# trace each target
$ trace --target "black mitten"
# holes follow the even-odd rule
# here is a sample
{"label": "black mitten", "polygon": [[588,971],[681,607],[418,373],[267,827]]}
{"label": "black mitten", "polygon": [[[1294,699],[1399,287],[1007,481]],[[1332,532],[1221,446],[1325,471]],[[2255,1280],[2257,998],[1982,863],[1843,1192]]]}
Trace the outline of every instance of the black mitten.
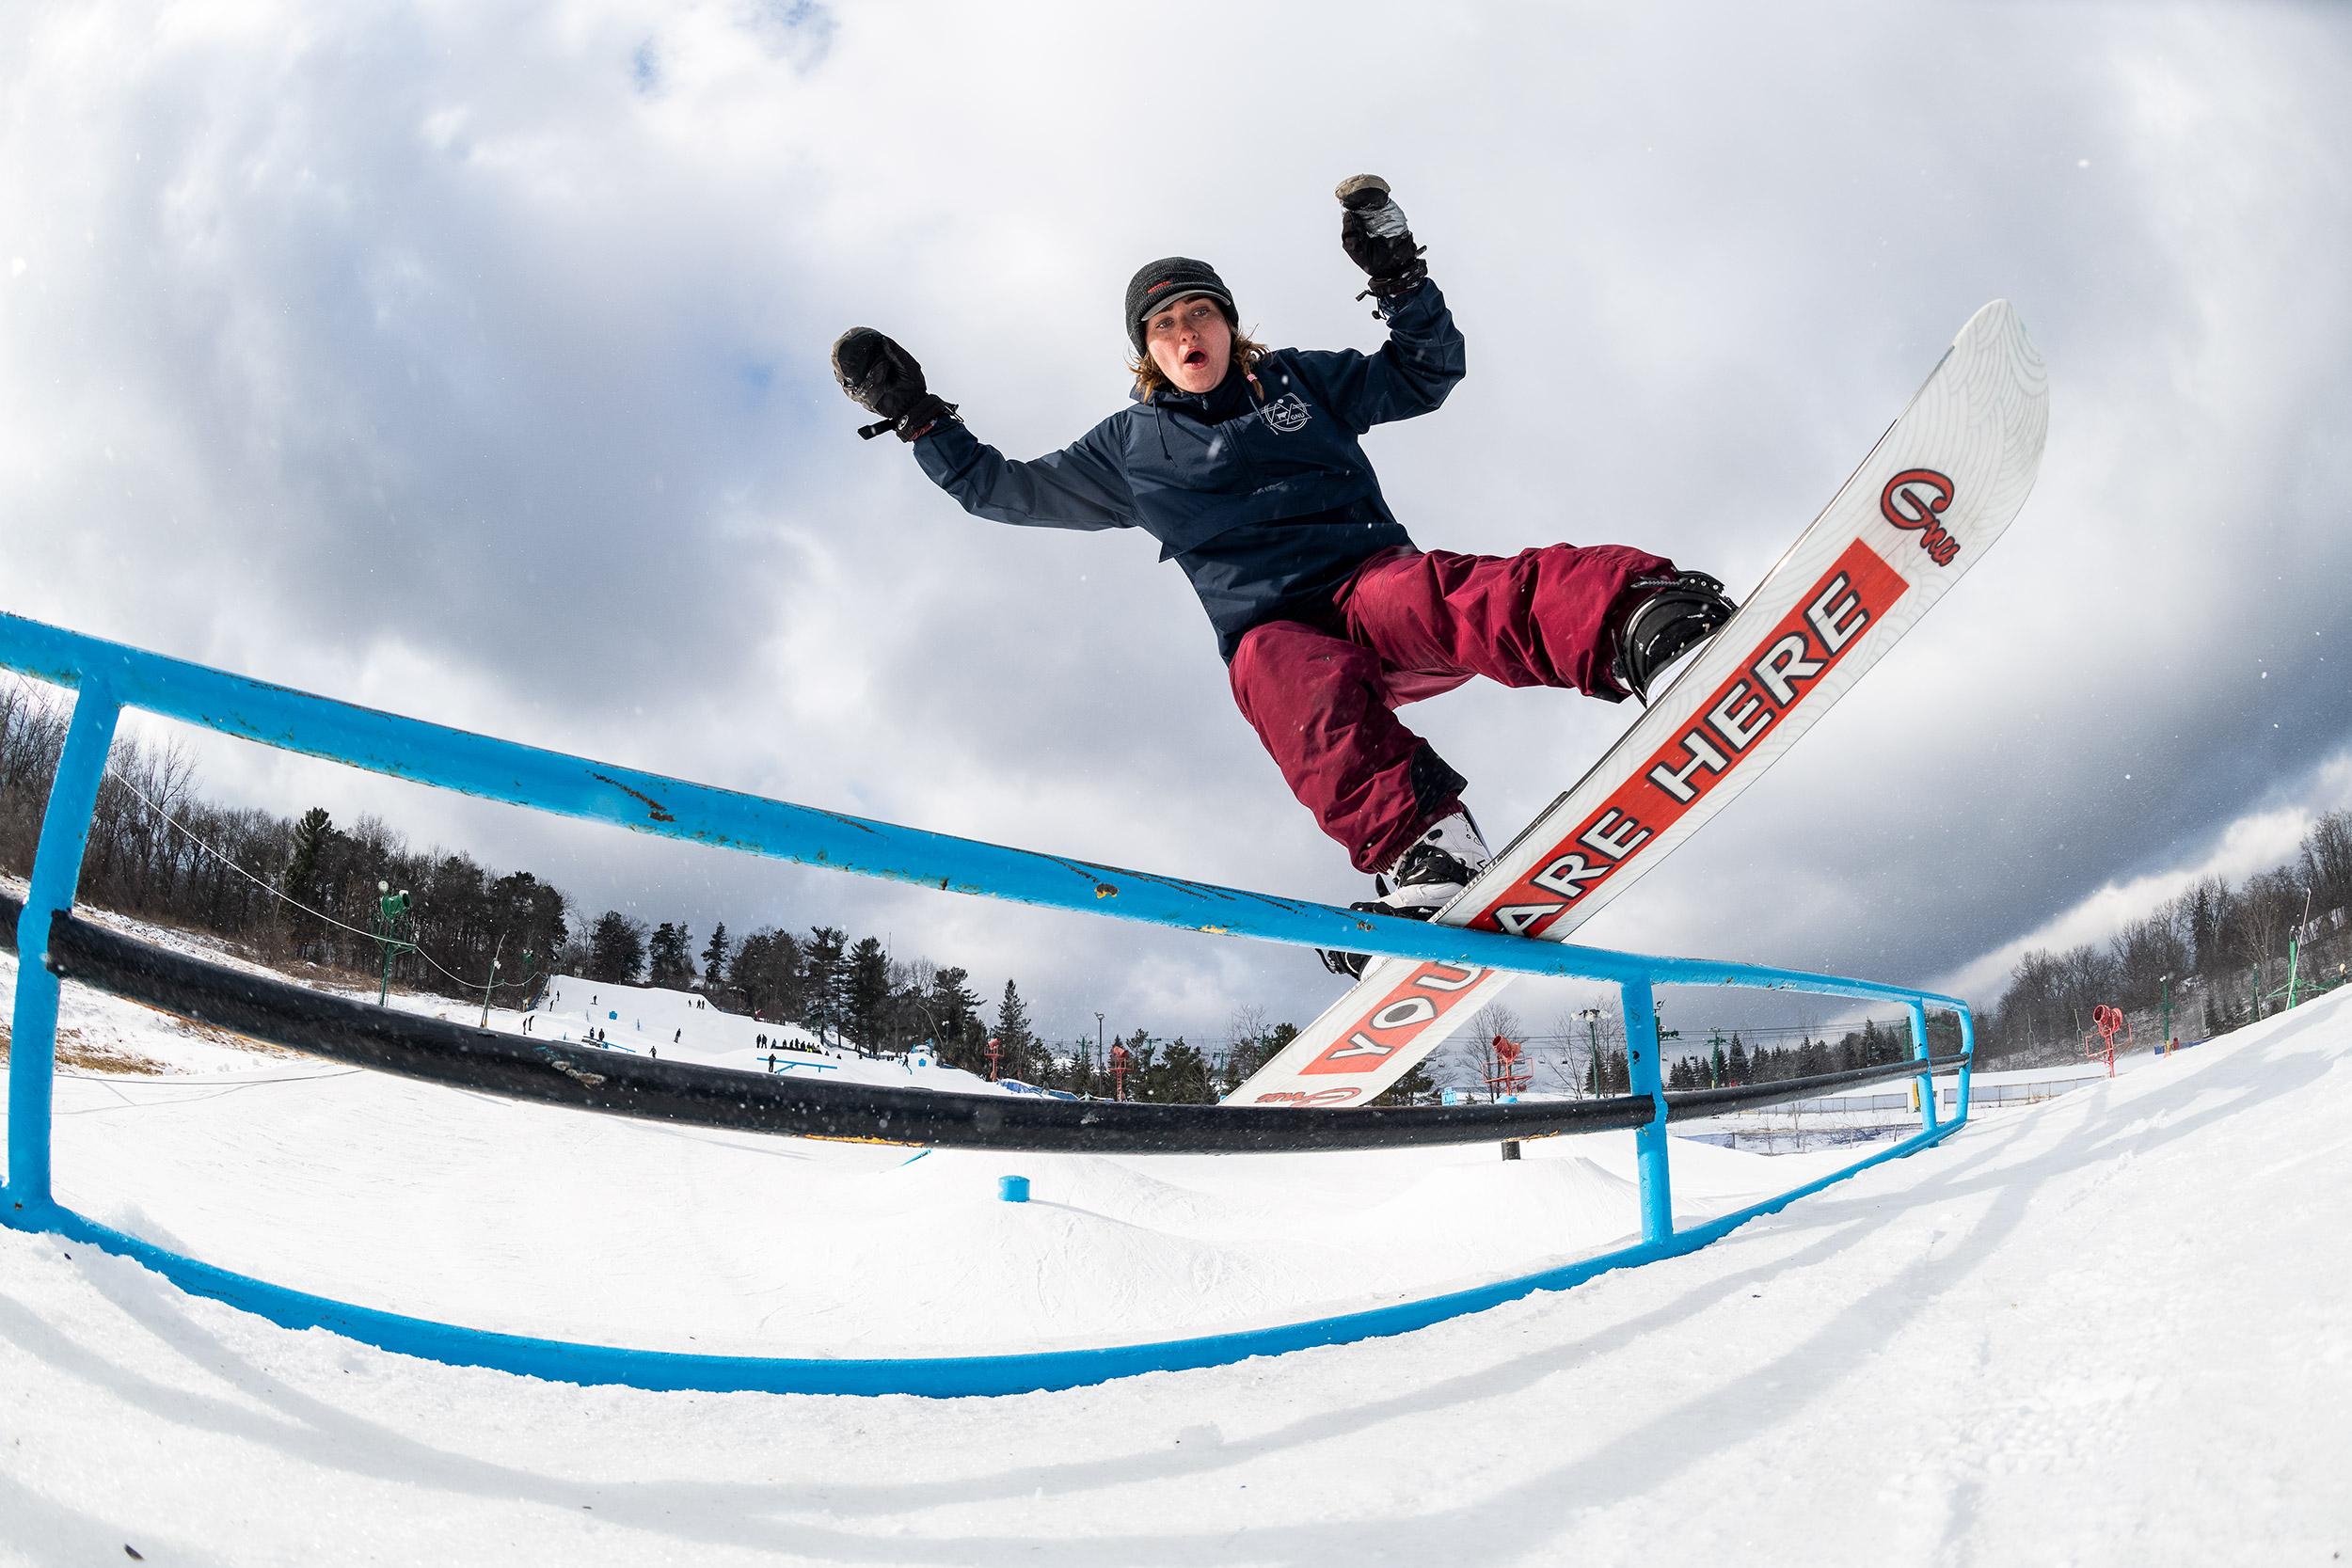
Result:
{"label": "black mitten", "polygon": [[838,383],[850,398],[880,418],[874,424],[859,428],[861,437],[869,439],[886,431],[895,431],[903,441],[913,442],[941,420],[954,415],[956,407],[928,391],[920,364],[892,339],[870,327],[856,327],[843,334],[832,348],[832,365]]}
{"label": "black mitten", "polygon": [[1403,213],[1391,197],[1388,182],[1375,175],[1358,175],[1340,183],[1335,193],[1343,205],[1342,243],[1351,260],[1368,275],[1369,286],[1359,297],[1369,294],[1388,301],[1402,294],[1427,277],[1427,269]]}

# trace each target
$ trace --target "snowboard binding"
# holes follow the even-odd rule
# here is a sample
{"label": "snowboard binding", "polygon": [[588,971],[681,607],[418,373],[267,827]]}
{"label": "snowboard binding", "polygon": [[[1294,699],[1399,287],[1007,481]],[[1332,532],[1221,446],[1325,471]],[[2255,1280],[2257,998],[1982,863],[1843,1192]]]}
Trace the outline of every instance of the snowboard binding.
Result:
{"label": "snowboard binding", "polygon": [[1681,572],[1675,576],[1636,578],[1626,590],[1629,605],[1618,626],[1611,673],[1618,687],[1647,706],[1653,683],[1663,670],[1726,624],[1739,607],[1724,594],[1721,581],[1702,572]]}
{"label": "snowboard binding", "polygon": [[[1492,856],[1467,811],[1457,810],[1424,831],[1387,873],[1375,878],[1380,896],[1350,904],[1356,911],[1422,920],[1430,919],[1490,864]],[[1359,979],[1371,960],[1368,955],[1318,948],[1317,955],[1330,973]]]}

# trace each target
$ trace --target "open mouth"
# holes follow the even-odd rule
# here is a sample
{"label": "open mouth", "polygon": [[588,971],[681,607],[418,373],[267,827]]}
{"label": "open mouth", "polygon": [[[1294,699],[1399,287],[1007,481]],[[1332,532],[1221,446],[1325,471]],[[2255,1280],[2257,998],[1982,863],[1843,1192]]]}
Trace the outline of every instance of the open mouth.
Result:
{"label": "open mouth", "polygon": [[1204,350],[1195,349],[1186,355],[1183,362],[1187,368],[1204,366],[1208,361],[1208,357]]}

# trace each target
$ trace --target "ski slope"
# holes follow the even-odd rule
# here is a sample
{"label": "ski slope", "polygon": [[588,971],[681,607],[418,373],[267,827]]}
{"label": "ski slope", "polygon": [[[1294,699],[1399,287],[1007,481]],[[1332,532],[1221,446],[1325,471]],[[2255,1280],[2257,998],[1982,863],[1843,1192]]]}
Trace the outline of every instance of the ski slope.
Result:
{"label": "ski slope", "polygon": [[[2338,996],[2044,1103],[1984,1117],[1937,1150],[1869,1171],[1694,1255],[1388,1340],[996,1402],[690,1395],[564,1386],[409,1360],[183,1296],[137,1266],[49,1239],[0,1233],[0,1561],[287,1562],[1427,1563],[1467,1561],[2318,1561],[2352,1545],[2352,1320],[2340,1300],[2352,1202],[2352,1014]],[[59,1081],[58,1192],[98,1219],[278,1281],[480,1325],[666,1348],[810,1354],[1036,1347],[1275,1320],[1520,1270],[1623,1239],[1633,1226],[1629,1134],[1552,1141],[1510,1165],[1483,1149],[1299,1158],[1058,1160],[755,1140],[516,1105],[195,1037],[170,1020],[69,988],[64,1025],[187,1070]],[[1769,1157],[1677,1143],[1677,1207],[1692,1216],[1789,1185],[1841,1155]],[[1038,1201],[996,1203],[995,1175],[1029,1174]],[[1378,1223],[1335,1225],[1369,1194]]]}
{"label": "ski slope", "polygon": [[[610,1048],[753,1072],[803,1073],[832,1081],[922,1087],[945,1092],[1008,1093],[973,1073],[938,1065],[925,1051],[892,1059],[863,1057],[838,1042],[827,1042],[796,1024],[768,1022],[714,1008],[694,993],[660,988],[597,982],[576,976],[557,976],[549,982],[535,1010],[533,1031],[538,1037],[578,1042],[598,1028]],[[519,1031],[522,1015],[493,1009],[492,1026]]]}
{"label": "ski slope", "polygon": [[[1494,1147],[1243,1158],[1027,1155],[799,1140],[637,1122],[500,1100],[277,1053],[258,1058],[140,1006],[76,987],[66,990],[60,1024],[75,1043],[195,1070],[57,1085],[56,1194],[78,1212],[224,1267],[340,1299],[485,1329],[665,1350],[777,1355],[971,1354],[1100,1345],[1256,1327],[1364,1308],[1534,1271],[1638,1239],[1631,1134],[1533,1144],[1520,1178],[1498,1184]],[[778,1028],[697,1006],[691,994],[566,978],[551,985],[532,1033],[576,1040],[600,1026],[613,1047],[757,1072],[798,1067],[837,1080],[1000,1093],[975,1074],[828,1051],[774,1052],[755,1042]],[[1678,1168],[1680,1218],[1695,1223],[1851,1161],[1851,1153],[1767,1162],[1693,1144]],[[445,998],[395,995],[396,1005],[454,1020],[481,1014]],[[996,1182],[1008,1173],[1030,1178],[1030,1204],[1001,1203]],[[450,1268],[452,1253],[535,1267]],[[520,1032],[525,1015],[491,1009],[492,1027]]]}

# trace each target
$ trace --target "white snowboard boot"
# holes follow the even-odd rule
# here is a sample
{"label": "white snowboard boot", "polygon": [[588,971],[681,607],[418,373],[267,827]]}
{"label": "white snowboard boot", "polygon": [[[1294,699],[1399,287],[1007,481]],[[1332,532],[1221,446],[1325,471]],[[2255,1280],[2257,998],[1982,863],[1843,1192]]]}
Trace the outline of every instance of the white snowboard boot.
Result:
{"label": "white snowboard boot", "polygon": [[[1375,877],[1378,897],[1352,904],[1354,910],[1414,919],[1431,919],[1491,863],[1493,856],[1467,811],[1457,811],[1427,828],[1387,871]],[[1366,955],[1318,949],[1319,957],[1332,973],[1359,977],[1369,960]]]}

